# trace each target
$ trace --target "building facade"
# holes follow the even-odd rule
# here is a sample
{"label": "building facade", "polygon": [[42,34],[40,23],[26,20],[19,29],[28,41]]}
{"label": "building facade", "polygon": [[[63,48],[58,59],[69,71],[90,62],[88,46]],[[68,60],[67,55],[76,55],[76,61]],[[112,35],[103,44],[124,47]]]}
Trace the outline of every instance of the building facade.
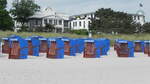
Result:
{"label": "building facade", "polygon": [[[92,13],[87,13],[78,15],[74,15],[70,17],[71,19],[71,29],[75,30],[86,29],[88,30],[89,28],[90,22],[91,24],[91,19],[94,18],[95,18],[95,14],[94,13],[96,12],[90,12]],[[133,19],[136,23],[138,23],[142,25],[145,23],[145,19],[144,12],[143,11],[139,11],[135,14],[129,14],[132,15]]]}
{"label": "building facade", "polygon": [[140,10],[138,10],[136,14],[131,14],[133,18],[133,19],[136,23],[140,23],[138,24],[144,25],[145,21],[145,18],[144,11]]}
{"label": "building facade", "polygon": [[[95,12],[93,12],[82,14],[70,16],[66,14],[57,12],[52,9],[53,8],[47,8],[45,9],[40,11],[36,13],[32,16],[29,18],[29,22],[27,24],[28,27],[31,28],[41,28],[46,26],[46,24],[49,24],[54,25],[55,29],[56,27],[56,31],[63,32],[65,31],[65,29],[77,30],[84,29],[89,30],[89,26],[92,21],[90,21],[94,18],[96,18],[95,16]],[[136,23],[138,23],[142,25],[145,23],[145,19],[144,12],[142,10],[138,10],[136,14],[129,14],[132,15],[133,19]],[[18,29],[20,24],[16,22],[15,23],[15,28]]]}
{"label": "building facade", "polygon": [[65,14],[56,12],[51,8],[47,8],[43,10],[39,12],[38,12],[34,15],[29,18],[29,20],[28,24],[29,28],[40,28],[41,26],[41,28],[46,26],[46,24],[50,24],[55,26],[54,27],[59,31],[64,32],[64,30],[67,28],[69,28],[69,16]]}
{"label": "building facade", "polygon": [[84,29],[88,30],[89,28],[90,22],[91,24],[91,19],[95,17],[95,16],[94,12],[90,12],[92,13],[89,13],[77,15],[70,16],[70,21],[71,19],[70,26],[72,30],[75,30]]}

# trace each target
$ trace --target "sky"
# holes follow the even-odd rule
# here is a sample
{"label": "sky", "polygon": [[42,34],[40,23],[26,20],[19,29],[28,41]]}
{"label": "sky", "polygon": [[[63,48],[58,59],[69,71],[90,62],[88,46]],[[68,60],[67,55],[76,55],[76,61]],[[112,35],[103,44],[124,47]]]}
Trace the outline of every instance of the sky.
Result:
{"label": "sky", "polygon": [[[52,8],[56,11],[58,12],[62,12],[68,14],[68,15],[72,15],[84,13],[93,12],[100,8],[111,8],[116,11],[118,11],[130,13],[135,13],[140,9],[139,4],[141,3],[143,4],[143,8],[142,9],[145,13],[146,18],[147,19],[145,20],[150,22],[150,4],[149,6],[150,0],[35,0],[37,4],[41,6],[41,8],[51,7]],[[8,0],[8,9],[12,8],[11,7],[11,4],[13,0]]]}

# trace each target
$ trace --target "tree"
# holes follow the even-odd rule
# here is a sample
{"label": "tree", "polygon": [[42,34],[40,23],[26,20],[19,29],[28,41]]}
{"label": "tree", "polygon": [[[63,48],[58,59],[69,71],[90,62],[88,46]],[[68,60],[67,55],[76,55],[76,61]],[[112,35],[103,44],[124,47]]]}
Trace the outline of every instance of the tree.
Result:
{"label": "tree", "polygon": [[141,24],[140,23],[136,23],[135,25],[136,31],[136,33],[142,33],[144,31]]}
{"label": "tree", "polygon": [[97,11],[96,10],[95,16],[96,17],[92,19],[92,22],[90,26],[90,30],[96,32],[109,33],[113,32],[124,33],[134,33],[136,30],[133,19],[132,20],[132,16],[126,13],[113,11],[113,10],[109,8],[107,9],[102,8],[100,9]]}
{"label": "tree", "polygon": [[29,19],[29,17],[35,14],[35,12],[39,11],[40,7],[40,5],[39,7],[36,3],[35,4],[33,0],[20,0],[16,2],[15,0],[12,5],[13,5],[13,7],[10,12],[11,12],[11,13],[14,17],[14,18],[16,21],[21,23],[23,25],[21,26],[26,26],[25,23],[27,23]]}
{"label": "tree", "polygon": [[145,23],[142,27],[145,33],[150,33],[150,23]]}
{"label": "tree", "polygon": [[51,32],[53,32],[56,28],[55,29],[54,25],[50,24],[46,24],[45,29],[44,27],[44,31]]}
{"label": "tree", "polygon": [[0,0],[0,30],[5,30],[3,31],[8,30],[13,30],[13,21],[10,15],[9,16],[9,12],[6,10],[7,0]]}
{"label": "tree", "polygon": [[0,9],[5,9],[7,4],[7,0],[0,0]]}

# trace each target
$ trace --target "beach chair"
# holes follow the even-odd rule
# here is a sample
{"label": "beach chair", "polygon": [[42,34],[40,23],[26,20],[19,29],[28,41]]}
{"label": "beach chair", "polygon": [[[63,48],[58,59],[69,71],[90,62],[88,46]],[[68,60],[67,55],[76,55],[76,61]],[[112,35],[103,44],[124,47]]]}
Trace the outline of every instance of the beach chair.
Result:
{"label": "beach chair", "polygon": [[76,39],[71,39],[67,38],[65,39],[65,38],[61,40],[64,42],[64,51],[65,55],[72,56],[76,56]]}
{"label": "beach chair", "polygon": [[11,42],[10,46],[9,59],[27,59],[28,53],[28,45],[27,41],[21,38],[10,38],[10,44]]}
{"label": "beach chair", "polygon": [[104,56],[106,56],[107,55],[109,50],[110,50],[110,40],[106,38],[99,38],[101,39],[97,39],[99,40],[101,45],[100,46],[101,51],[100,49],[101,52],[101,55]]}
{"label": "beach chair", "polygon": [[134,48],[135,52],[144,52],[144,41],[143,41],[138,40],[134,41]]}
{"label": "beach chair", "polygon": [[77,39],[76,40],[76,53],[82,53],[84,50],[84,39],[80,38],[79,38]]}
{"label": "beach chair", "polygon": [[83,57],[86,58],[100,58],[101,53],[100,48],[100,44],[99,40],[90,39],[83,41],[85,42],[84,47],[84,53]]}
{"label": "beach chair", "polygon": [[148,54],[150,46],[150,41],[144,41],[144,54]]}
{"label": "beach chair", "polygon": [[40,42],[38,38],[34,37],[29,37],[25,39],[28,43],[28,55],[35,56],[39,56],[39,52]]}
{"label": "beach chair", "polygon": [[22,38],[19,36],[15,35],[11,35],[11,36],[3,38],[2,39],[2,53],[7,54],[9,54],[10,50],[10,38]]}
{"label": "beach chair", "polygon": [[39,49],[40,53],[47,53],[48,51],[48,42],[47,38],[42,38],[38,39],[40,40],[40,51]]}
{"label": "beach chair", "polygon": [[10,45],[9,38],[2,38],[2,43],[3,41],[2,48],[2,53],[7,54],[9,54],[10,50]]}
{"label": "beach chair", "polygon": [[118,57],[134,57],[134,46],[133,42],[129,41],[121,40],[123,41],[119,40],[121,41],[118,41],[118,48],[116,50]]}
{"label": "beach chair", "polygon": [[61,39],[55,38],[48,38],[48,47],[47,58],[59,59],[63,59],[64,57],[64,43]]}

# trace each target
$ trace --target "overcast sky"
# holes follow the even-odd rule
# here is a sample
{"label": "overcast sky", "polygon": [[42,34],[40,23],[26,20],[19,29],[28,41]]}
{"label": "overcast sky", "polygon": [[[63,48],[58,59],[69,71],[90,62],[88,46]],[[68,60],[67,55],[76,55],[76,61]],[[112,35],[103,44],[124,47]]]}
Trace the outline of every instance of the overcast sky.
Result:
{"label": "overcast sky", "polygon": [[[90,12],[94,12],[96,10],[100,8],[111,8],[115,10],[120,11],[131,13],[136,13],[139,8],[139,3],[142,3],[143,5],[143,9],[145,13],[146,19],[148,21],[150,21],[150,0],[35,0],[37,4],[38,4],[43,8],[50,7],[56,10],[56,11],[66,13],[70,15],[84,13]],[[11,8],[11,4],[13,0],[8,0],[8,8]]]}

